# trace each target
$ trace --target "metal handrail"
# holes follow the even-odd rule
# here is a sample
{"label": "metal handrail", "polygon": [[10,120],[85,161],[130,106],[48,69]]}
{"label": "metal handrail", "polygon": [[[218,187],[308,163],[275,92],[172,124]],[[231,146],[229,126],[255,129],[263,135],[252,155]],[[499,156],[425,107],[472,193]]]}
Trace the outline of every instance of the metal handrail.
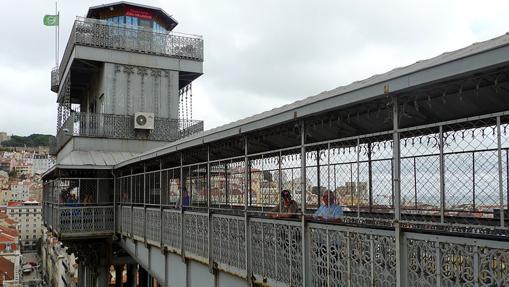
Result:
{"label": "metal handrail", "polygon": [[[128,115],[103,114],[87,113],[71,113],[57,133],[56,140],[57,152],[61,148],[74,136],[95,137],[125,139],[139,139],[140,137],[136,132],[134,128],[134,115]],[[154,122],[155,128],[146,136],[142,139],[161,141],[166,141],[171,142],[196,133],[203,131],[203,121],[196,120],[174,119],[155,117]]]}

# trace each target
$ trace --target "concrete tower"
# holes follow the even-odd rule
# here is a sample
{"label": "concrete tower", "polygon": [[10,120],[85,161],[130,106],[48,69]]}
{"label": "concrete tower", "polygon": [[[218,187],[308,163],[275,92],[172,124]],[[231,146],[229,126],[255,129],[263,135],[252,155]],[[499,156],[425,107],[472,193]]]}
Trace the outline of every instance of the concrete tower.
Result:
{"label": "concrete tower", "polygon": [[78,17],[73,26],[60,66],[52,71],[51,89],[58,94],[57,141],[53,152],[57,152],[57,164],[67,165],[75,162],[71,158],[76,156],[75,150],[81,152],[79,158],[86,161],[84,152],[94,151],[115,153],[122,158],[131,154],[139,153],[157,147],[166,142],[170,142],[203,129],[203,122],[192,121],[191,99],[192,95],[191,82],[202,74],[203,50],[203,41],[200,36],[188,35],[172,32],[179,22],[159,8],[125,2],[109,4],[91,7],[86,18]]}
{"label": "concrete tower", "polygon": [[[44,174],[43,213],[47,227],[79,258],[79,286],[106,286],[107,270],[110,265],[122,266],[128,263],[130,271],[135,270],[129,256],[121,255],[112,242],[115,224],[114,193],[114,166],[118,163],[165,144],[203,130],[203,122],[192,120],[192,92],[191,83],[202,74],[203,52],[203,39],[199,36],[172,32],[179,23],[162,9],[123,1],[89,8],[86,18],[78,17],[75,21],[60,65],[51,71],[51,90],[57,93],[58,112],[56,142],[51,151],[57,155],[56,164]],[[159,194],[156,187],[150,187],[150,193]],[[138,188],[147,188],[148,183],[138,183]]]}

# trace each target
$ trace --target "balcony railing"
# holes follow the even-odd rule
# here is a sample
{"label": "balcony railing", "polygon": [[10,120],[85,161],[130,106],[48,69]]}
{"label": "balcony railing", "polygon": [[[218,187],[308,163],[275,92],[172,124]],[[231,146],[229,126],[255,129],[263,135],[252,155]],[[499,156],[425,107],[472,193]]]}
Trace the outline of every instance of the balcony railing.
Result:
{"label": "balcony railing", "polygon": [[75,236],[79,234],[84,234],[88,235],[95,234],[108,234],[113,233],[114,219],[113,206],[69,206],[54,204],[45,204],[43,214],[45,223],[55,232],[64,237],[67,236]]}
{"label": "balcony railing", "polygon": [[[298,220],[280,220],[200,212],[181,211],[170,208],[148,207],[123,205],[117,208],[117,232],[126,237],[155,246],[203,263],[211,262],[219,270],[269,286],[396,286],[398,272],[404,275],[406,284],[400,286],[437,286],[437,281],[447,286],[470,286],[467,282],[480,282],[479,286],[491,286],[492,282],[498,282],[492,286],[505,286],[509,282],[507,276],[507,257],[509,253],[506,245],[499,241],[479,239],[469,241],[461,237],[427,234],[409,231],[399,238],[394,228],[374,228],[356,227],[313,221],[304,225]],[[400,254],[404,254],[405,262],[396,265]]]}
{"label": "balcony railing", "polygon": [[62,127],[58,130],[56,139],[57,141],[57,151],[73,136],[96,137],[122,139],[138,139],[171,142],[198,132],[204,131],[203,121],[161,118],[155,118],[154,123],[154,129],[147,133],[138,133],[134,128],[134,116],[130,115],[98,114],[88,113],[71,113],[70,117],[65,121]]}
{"label": "balcony railing", "polygon": [[55,67],[51,70],[51,87],[50,87],[53,92],[57,93],[59,88],[59,66]]}
{"label": "balcony railing", "polygon": [[102,20],[86,18],[78,18],[73,25],[71,32],[61,64],[60,77],[61,78],[75,44],[142,53],[203,61],[203,40],[201,36],[173,33],[160,33],[137,26],[121,25],[106,22]]}

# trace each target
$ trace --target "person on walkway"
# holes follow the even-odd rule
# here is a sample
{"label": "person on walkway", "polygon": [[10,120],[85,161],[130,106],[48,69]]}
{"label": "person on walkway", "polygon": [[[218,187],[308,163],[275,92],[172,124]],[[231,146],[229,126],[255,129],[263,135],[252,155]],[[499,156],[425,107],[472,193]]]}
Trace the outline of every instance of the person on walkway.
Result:
{"label": "person on walkway", "polygon": [[314,219],[329,221],[332,220],[338,220],[343,214],[343,210],[341,206],[336,204],[336,199],[334,193],[329,190],[323,193],[322,200],[323,204],[317,209],[313,216]]}
{"label": "person on walkway", "polygon": [[288,190],[282,190],[279,204],[274,207],[274,208],[270,211],[276,213],[271,215],[272,218],[290,218],[295,216],[299,212],[299,208],[297,203],[292,199],[291,192]]}

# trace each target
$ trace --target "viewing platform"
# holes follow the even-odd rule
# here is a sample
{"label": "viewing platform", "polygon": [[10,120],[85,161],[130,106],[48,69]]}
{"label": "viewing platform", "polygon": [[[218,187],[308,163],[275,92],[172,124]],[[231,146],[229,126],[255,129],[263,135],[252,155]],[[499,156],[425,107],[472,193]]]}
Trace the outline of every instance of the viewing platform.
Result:
{"label": "viewing platform", "polygon": [[203,61],[203,39],[201,36],[174,32],[156,32],[151,29],[125,24],[116,24],[105,20],[89,18],[77,17],[72,28],[61,62],[59,72],[59,79],[63,78],[65,69],[75,46],[78,45],[103,48],[137,53],[157,55],[182,59],[186,59],[198,61]]}
{"label": "viewing platform", "polygon": [[202,121],[196,120],[157,118],[154,119],[154,131],[142,133],[136,131],[134,127],[135,123],[133,115],[98,114],[90,113],[71,113],[62,126],[57,132],[56,143],[53,151],[58,151],[73,137],[106,138],[114,139],[137,140],[165,141],[168,142],[175,141],[184,137],[203,131],[204,126]]}

